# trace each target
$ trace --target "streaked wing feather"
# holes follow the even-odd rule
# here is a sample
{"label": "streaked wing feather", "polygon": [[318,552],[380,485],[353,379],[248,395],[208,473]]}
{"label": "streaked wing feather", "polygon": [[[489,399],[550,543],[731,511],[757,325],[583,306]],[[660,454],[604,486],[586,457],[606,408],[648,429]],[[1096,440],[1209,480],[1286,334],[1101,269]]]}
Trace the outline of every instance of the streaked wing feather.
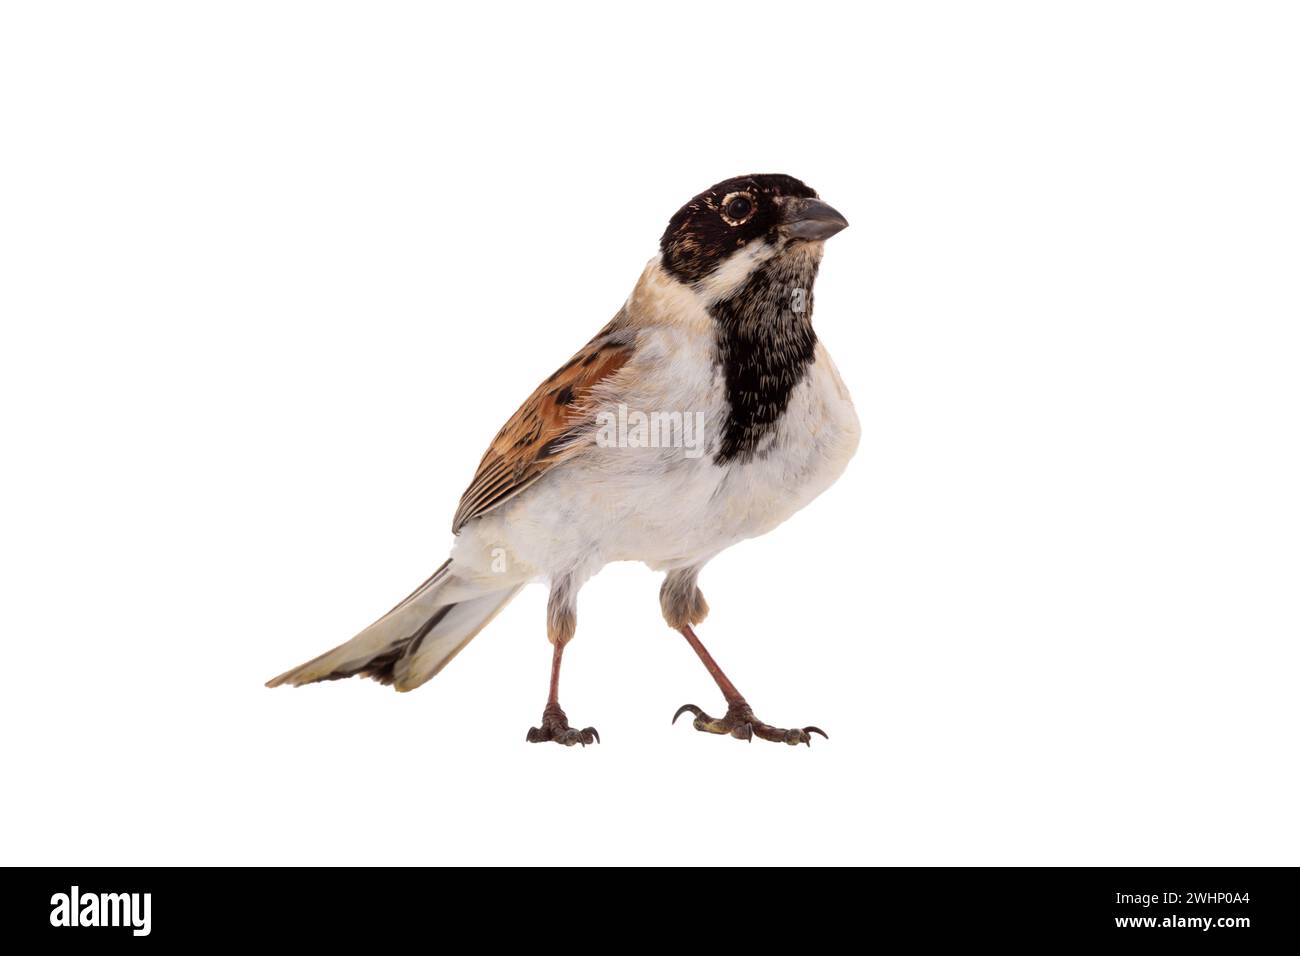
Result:
{"label": "streaked wing feather", "polygon": [[494,438],[461,500],[453,521],[452,533],[459,533],[466,523],[506,503],[542,477],[550,469],[580,453],[587,443],[581,440],[594,426],[593,396],[600,390],[608,390],[611,380],[628,361],[634,350],[632,333],[620,329],[620,315],[533,392]]}

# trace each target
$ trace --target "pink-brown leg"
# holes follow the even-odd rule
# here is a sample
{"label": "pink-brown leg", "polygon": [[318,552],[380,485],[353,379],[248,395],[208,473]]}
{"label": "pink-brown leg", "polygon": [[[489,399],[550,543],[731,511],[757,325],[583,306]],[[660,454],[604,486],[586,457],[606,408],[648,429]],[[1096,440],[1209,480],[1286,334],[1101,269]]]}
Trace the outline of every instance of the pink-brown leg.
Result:
{"label": "pink-brown leg", "polygon": [[723,718],[710,717],[694,704],[683,705],[674,715],[673,724],[685,711],[695,714],[693,725],[696,730],[717,734],[727,734],[739,739],[751,741],[754,735],[766,740],[794,745],[801,743],[810,745],[810,733],[817,733],[828,739],[828,735],[818,727],[810,726],[800,729],[787,729],[775,727],[758,720],[748,704],[697,637],[690,625],[685,625],[680,631],[697,654],[721,691],[728,706]]}
{"label": "pink-brown leg", "polygon": [[599,742],[599,735],[593,726],[578,730],[570,728],[565,714],[559,705],[558,694],[561,663],[565,641],[555,641],[549,692],[547,704],[544,710],[541,727],[530,728],[526,738],[527,742],[554,742],[569,746],[580,744],[585,747],[588,743]]}

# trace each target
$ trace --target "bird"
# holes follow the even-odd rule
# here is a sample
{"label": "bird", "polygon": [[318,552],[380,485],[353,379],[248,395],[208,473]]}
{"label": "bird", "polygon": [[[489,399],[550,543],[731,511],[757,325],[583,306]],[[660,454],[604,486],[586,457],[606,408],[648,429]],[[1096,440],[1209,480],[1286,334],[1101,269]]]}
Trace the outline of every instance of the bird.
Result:
{"label": "bird", "polygon": [[663,574],[659,604],[667,625],[681,633],[718,686],[727,710],[717,718],[692,703],[679,707],[672,720],[690,712],[695,730],[742,739],[811,745],[811,735],[830,736],[817,726],[782,728],[761,721],[694,632],[709,611],[697,579],[707,563],[733,544],[772,531],[838,480],[860,443],[860,425],[848,391],[812,324],[813,290],[827,240],[848,226],[848,220],[802,181],[785,174],[755,174],[727,179],[696,195],[672,216],[650,261],[614,318],[535,390],[493,438],[453,516],[451,556],[405,599],[349,641],[267,682],[267,686],[298,685],[358,676],[409,692],[436,676],[528,583],[547,582],[546,634],[552,646],[549,692],[539,725],[528,729],[526,741],[588,746],[601,740],[596,728],[572,726],[558,699],[562,657],[576,631],[578,591],[607,563],[636,560]]}

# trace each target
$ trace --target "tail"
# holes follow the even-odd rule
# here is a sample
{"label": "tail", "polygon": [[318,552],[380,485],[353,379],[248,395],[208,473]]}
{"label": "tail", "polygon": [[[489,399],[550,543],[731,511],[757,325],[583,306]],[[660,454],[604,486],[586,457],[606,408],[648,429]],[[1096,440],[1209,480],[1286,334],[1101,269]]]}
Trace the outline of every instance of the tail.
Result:
{"label": "tail", "polygon": [[267,688],[288,684],[296,686],[314,682],[358,676],[369,677],[385,684],[393,684],[398,691],[410,691],[435,676],[523,587],[517,584],[489,592],[456,578],[449,560],[402,602],[349,641],[267,682]]}

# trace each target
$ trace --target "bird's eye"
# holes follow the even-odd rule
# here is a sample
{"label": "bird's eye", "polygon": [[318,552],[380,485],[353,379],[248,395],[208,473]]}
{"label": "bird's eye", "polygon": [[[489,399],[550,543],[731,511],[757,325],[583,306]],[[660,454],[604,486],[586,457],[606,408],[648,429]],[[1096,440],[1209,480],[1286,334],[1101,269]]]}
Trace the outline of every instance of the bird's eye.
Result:
{"label": "bird's eye", "polygon": [[731,225],[739,225],[748,219],[754,211],[754,204],[752,198],[747,193],[736,193],[725,196],[722,206],[722,216]]}
{"label": "bird's eye", "polygon": [[729,203],[726,210],[729,217],[736,220],[742,220],[747,216],[751,208],[751,203],[749,199],[745,197],[738,197]]}

